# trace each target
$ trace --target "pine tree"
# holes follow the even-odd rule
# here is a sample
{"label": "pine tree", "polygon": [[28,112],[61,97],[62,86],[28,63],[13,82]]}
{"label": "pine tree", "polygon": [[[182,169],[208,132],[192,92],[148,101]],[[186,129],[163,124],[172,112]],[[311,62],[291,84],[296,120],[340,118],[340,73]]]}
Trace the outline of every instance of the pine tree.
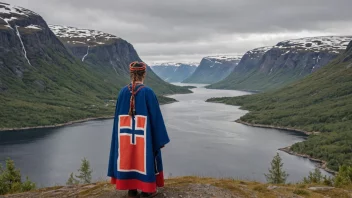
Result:
{"label": "pine tree", "polygon": [[314,172],[309,172],[309,174],[308,178],[304,177],[304,183],[312,183],[319,184],[323,182],[322,180],[324,179],[321,172],[319,168],[315,168]]}
{"label": "pine tree", "polygon": [[76,175],[76,176],[80,181],[82,184],[86,184],[91,183],[91,178],[92,170],[90,168],[90,164],[89,162],[85,157],[82,161],[82,163],[80,169],[78,169],[79,175]]}
{"label": "pine tree", "polygon": [[20,170],[15,168],[15,164],[13,160],[7,159],[6,162],[6,166],[4,170],[0,164],[0,195],[3,194],[21,192],[29,191],[35,189],[35,184],[29,181],[28,176],[26,181],[22,183],[21,178]]}
{"label": "pine tree", "polygon": [[339,168],[339,171],[335,178],[335,185],[338,187],[346,186],[348,185],[352,185],[352,166],[351,166],[344,165]]}
{"label": "pine tree", "polygon": [[21,187],[21,191],[23,192],[30,191],[36,188],[36,184],[30,181],[28,177],[26,177],[26,181],[22,183]]}
{"label": "pine tree", "polygon": [[271,163],[271,167],[269,170],[269,174],[265,174],[265,175],[267,182],[274,184],[283,184],[285,183],[288,176],[289,176],[286,172],[282,170],[283,166],[282,160],[279,154],[277,152],[277,154],[273,159]]}
{"label": "pine tree", "polygon": [[67,182],[66,181],[66,185],[75,185],[79,184],[79,181],[75,178],[74,177],[73,173],[71,173],[69,178]]}
{"label": "pine tree", "polygon": [[0,166],[0,195],[5,194],[6,194],[6,193],[8,190],[7,186],[5,182],[4,173],[3,175],[4,171],[1,163]]}
{"label": "pine tree", "polygon": [[18,169],[16,169],[15,164],[13,160],[7,159],[6,162],[6,168],[4,172],[4,179],[7,181],[9,185],[11,185],[15,183],[21,183],[21,177],[20,170]]}

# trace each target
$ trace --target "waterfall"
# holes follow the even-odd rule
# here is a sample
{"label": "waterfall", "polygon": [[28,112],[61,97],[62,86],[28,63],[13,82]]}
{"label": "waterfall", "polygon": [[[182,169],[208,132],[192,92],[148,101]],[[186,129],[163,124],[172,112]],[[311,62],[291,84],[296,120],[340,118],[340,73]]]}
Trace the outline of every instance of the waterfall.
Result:
{"label": "waterfall", "polygon": [[23,49],[24,55],[25,57],[28,62],[28,64],[32,66],[28,58],[27,57],[27,53],[25,47],[21,38],[21,36],[18,30],[18,26],[16,25],[15,25],[16,33],[19,39],[22,46],[22,51]]}
{"label": "waterfall", "polygon": [[87,55],[88,57],[90,46],[88,46],[87,51],[87,53],[83,56],[82,61],[83,63],[86,57]]}
{"label": "waterfall", "polygon": [[117,71],[112,62],[110,58],[110,63],[112,66],[112,67],[115,71],[115,72],[117,75],[118,77],[118,75]]}

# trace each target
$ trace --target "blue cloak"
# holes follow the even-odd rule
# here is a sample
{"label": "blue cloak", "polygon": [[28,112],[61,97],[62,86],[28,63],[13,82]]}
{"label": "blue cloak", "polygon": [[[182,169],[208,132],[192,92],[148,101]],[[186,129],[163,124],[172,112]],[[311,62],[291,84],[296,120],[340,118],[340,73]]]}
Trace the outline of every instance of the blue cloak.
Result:
{"label": "blue cloak", "polygon": [[108,171],[108,176],[111,177],[111,183],[116,184],[116,189],[123,190],[137,189],[146,192],[155,192],[157,187],[164,187],[164,182],[161,149],[170,141],[166,129],[157,98],[153,91],[149,88],[140,84],[136,86],[136,90],[141,88],[135,97],[135,103],[136,115],[132,117],[128,115],[130,106],[130,100],[131,94],[128,86],[124,87],[119,94],[116,106],[112,137]]}

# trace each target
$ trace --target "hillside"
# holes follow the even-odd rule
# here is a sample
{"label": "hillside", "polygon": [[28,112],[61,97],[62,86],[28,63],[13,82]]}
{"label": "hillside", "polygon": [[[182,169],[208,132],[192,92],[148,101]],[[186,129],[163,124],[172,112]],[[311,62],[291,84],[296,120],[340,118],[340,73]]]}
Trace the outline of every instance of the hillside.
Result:
{"label": "hillside", "polygon": [[352,36],[329,36],[325,37],[314,37],[290,40],[279,42],[276,46],[260,48],[248,51],[243,57],[239,64],[229,76],[224,80],[209,86],[206,88],[223,89],[234,89],[243,90],[262,91],[279,88],[303,78],[306,76],[315,72],[335,58],[345,50],[348,44],[352,39]]}
{"label": "hillside", "polygon": [[[276,197],[287,198],[297,197],[324,198],[335,198],[339,197],[344,198],[348,198],[352,197],[352,192],[349,190],[320,186],[298,184],[282,185],[273,185],[247,181],[242,181],[230,179],[219,179],[192,177],[184,177],[180,178],[174,178],[166,180],[166,184],[165,188],[159,189],[159,194],[155,198],[173,198],[180,197],[189,198],[193,197],[216,198],[272,198]],[[123,191],[116,191],[113,185],[106,182],[101,182],[99,183],[89,184],[77,186],[58,186],[20,194],[6,195],[3,197],[10,198],[34,198],[41,197],[45,198],[50,197],[96,197],[107,198],[112,197],[127,198],[127,192]]]}
{"label": "hillside", "polygon": [[197,63],[174,63],[171,62],[167,63],[155,64],[151,65],[152,70],[156,73],[159,77],[168,82],[181,82],[183,81],[190,76],[191,76],[196,69],[198,65]]}
{"label": "hillside", "polygon": [[[127,83],[127,78],[114,80],[103,77],[103,72],[98,72],[91,66],[73,56],[50,29],[44,19],[36,13],[29,10],[0,2],[0,124],[0,130],[8,128],[17,128],[59,124],[75,120],[113,115],[116,96],[119,89]],[[167,84],[150,72],[148,76],[150,84],[159,94],[181,92],[190,92],[189,90]],[[134,51],[128,51],[124,48],[116,46],[116,50],[127,54]],[[161,98],[164,102],[169,102],[169,99]],[[126,44],[127,48],[132,46]]]}
{"label": "hillside", "polygon": [[203,58],[200,64],[192,75],[183,81],[185,83],[194,83],[209,84],[217,82],[225,78],[232,72],[239,62],[242,56],[235,55],[233,56],[223,55],[225,56],[211,56]]}
{"label": "hillside", "polygon": [[287,127],[312,132],[321,132],[321,134],[310,136],[307,141],[293,145],[290,149],[296,152],[310,155],[311,157],[322,159],[328,162],[328,167],[336,171],[339,165],[346,164],[352,165],[352,78],[352,43],[351,41],[344,53],[330,63],[311,75],[300,81],[284,87],[278,90],[267,92],[260,94],[231,98],[218,98],[207,100],[210,102],[220,102],[228,104],[241,106],[243,108],[251,111],[239,120],[252,124],[259,124],[276,127]]}
{"label": "hillside", "polygon": [[[134,61],[142,61],[133,46],[126,41],[113,35],[95,30],[80,29],[73,27],[54,25],[50,25],[49,27],[62,42],[72,53],[77,58],[86,64],[89,65],[94,72],[103,76],[104,80],[119,85],[125,85],[130,81],[129,76],[129,64]],[[165,82],[160,78],[148,67],[145,84],[151,87],[158,94],[191,93],[188,89],[172,85]]]}
{"label": "hillside", "polygon": [[70,120],[76,120],[93,116],[100,116],[113,112],[113,107],[107,106],[103,99],[112,99],[112,94],[119,88],[115,85],[101,80],[88,69],[79,61],[71,55],[57,38],[50,30],[43,18],[37,14],[33,12],[23,8],[0,3],[0,107],[0,128],[6,128],[32,126],[45,125],[66,122]]}

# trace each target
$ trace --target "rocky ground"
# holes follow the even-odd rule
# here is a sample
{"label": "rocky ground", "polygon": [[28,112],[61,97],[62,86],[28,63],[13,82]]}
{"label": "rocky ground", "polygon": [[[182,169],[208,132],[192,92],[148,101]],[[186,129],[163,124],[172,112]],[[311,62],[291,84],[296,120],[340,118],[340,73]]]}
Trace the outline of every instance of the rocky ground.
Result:
{"label": "rocky ground", "polygon": [[[159,195],[155,198],[192,198],[196,197],[211,198],[246,198],[277,197],[284,198],[288,197],[293,198],[307,197],[320,198],[352,198],[352,190],[332,188],[333,187],[323,187],[303,185],[280,185],[276,186],[267,184],[263,184],[255,182],[250,182],[225,179],[218,180],[209,178],[187,177],[166,180],[166,188],[159,189]],[[92,184],[76,186],[59,186],[36,190],[36,191],[19,194],[0,196],[2,198],[22,198],[53,197],[81,197],[108,198],[112,197],[123,198],[127,198],[127,192],[121,191],[116,191],[113,186],[106,182],[101,182]]]}

